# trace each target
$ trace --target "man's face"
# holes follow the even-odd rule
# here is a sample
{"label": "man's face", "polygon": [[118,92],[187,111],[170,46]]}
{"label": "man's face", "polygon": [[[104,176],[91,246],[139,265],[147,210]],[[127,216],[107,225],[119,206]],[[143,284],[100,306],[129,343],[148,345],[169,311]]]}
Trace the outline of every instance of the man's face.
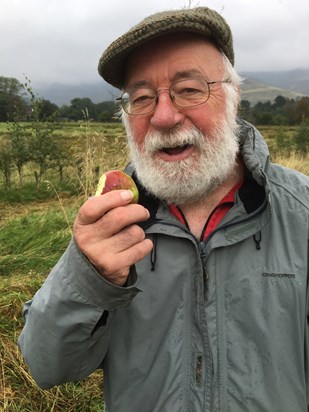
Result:
{"label": "man's face", "polygon": [[[124,122],[127,130],[130,149],[138,177],[149,191],[170,203],[183,204],[196,201],[207,195],[220,185],[234,169],[238,147],[235,132],[236,127],[235,116],[228,116],[226,97],[221,82],[210,86],[210,97],[206,102],[194,107],[179,107],[174,104],[166,90],[159,93],[157,106],[153,112],[143,115],[124,115]],[[224,80],[224,67],[221,53],[210,43],[200,37],[187,34],[176,34],[152,41],[131,54],[126,67],[126,89],[142,84],[154,90],[168,89],[173,82],[191,77],[200,77],[206,80]]]}

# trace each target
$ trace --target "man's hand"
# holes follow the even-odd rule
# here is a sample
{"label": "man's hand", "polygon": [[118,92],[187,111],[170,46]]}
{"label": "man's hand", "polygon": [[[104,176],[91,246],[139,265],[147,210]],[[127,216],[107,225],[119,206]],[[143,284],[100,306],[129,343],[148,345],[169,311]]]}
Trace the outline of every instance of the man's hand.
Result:
{"label": "man's hand", "polygon": [[146,256],[151,250],[153,246],[151,240],[145,238],[144,231],[135,223],[147,220],[149,216],[149,211],[142,206],[137,204],[130,204],[133,194],[129,191],[115,190],[100,196],[96,196],[88,199],[80,209],[74,224],[74,234],[76,242],[81,251],[89,260],[101,275],[110,282],[120,286],[125,284],[131,266]]}

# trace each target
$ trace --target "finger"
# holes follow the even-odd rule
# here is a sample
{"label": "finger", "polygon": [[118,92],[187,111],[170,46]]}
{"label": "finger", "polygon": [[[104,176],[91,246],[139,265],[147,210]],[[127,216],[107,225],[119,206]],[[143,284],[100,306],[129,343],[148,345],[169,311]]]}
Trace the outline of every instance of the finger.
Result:
{"label": "finger", "polygon": [[145,233],[143,229],[137,225],[131,225],[126,227],[122,230],[113,236],[109,240],[109,249],[111,253],[118,253],[127,249],[141,242],[145,239]]}
{"label": "finger", "polygon": [[103,216],[110,210],[117,207],[126,205],[130,203],[133,197],[133,193],[128,190],[117,190],[98,196],[94,196],[88,199],[82,206],[79,211],[76,219],[79,224],[83,225],[87,225],[93,223]]}
{"label": "finger", "polygon": [[125,228],[134,224],[147,220],[149,217],[149,211],[141,205],[131,204],[123,207],[118,207],[111,210],[95,223],[93,225],[97,235],[101,234],[104,238],[113,236],[121,231]]}
{"label": "finger", "polygon": [[113,282],[119,277],[125,276],[129,273],[130,267],[137,263],[150,253],[153,247],[153,242],[149,239],[144,239],[143,241],[138,243],[127,249],[116,254],[113,259],[105,259],[101,262],[98,260],[96,260],[95,265],[101,275]]}

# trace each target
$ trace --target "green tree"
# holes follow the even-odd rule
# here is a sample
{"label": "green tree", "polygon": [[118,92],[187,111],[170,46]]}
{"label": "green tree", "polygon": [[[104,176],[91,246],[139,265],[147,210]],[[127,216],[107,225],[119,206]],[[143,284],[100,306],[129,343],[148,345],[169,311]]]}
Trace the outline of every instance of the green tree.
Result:
{"label": "green tree", "polygon": [[6,141],[2,141],[0,147],[0,169],[2,173],[3,177],[4,187],[5,191],[11,187],[11,170],[12,172],[11,151],[10,142]]}
{"label": "green tree", "polygon": [[16,96],[14,95],[19,95],[23,90],[23,85],[17,79],[10,77],[8,77],[0,76],[0,91],[6,94],[7,95]]}
{"label": "green tree", "polygon": [[295,110],[296,112],[296,120],[297,122],[301,122],[306,119],[309,119],[309,97],[302,97],[297,101]]}
{"label": "green tree", "polygon": [[295,148],[298,153],[305,154],[309,153],[309,120],[307,119],[302,121],[296,130],[294,137],[294,142]]}
{"label": "green tree", "polygon": [[55,128],[54,118],[55,114],[52,116],[46,118],[42,116],[42,99],[37,98],[34,94],[32,89],[30,80],[26,77],[26,82],[24,86],[25,90],[29,94],[31,106],[30,130],[29,145],[29,152],[30,154],[29,159],[35,163],[39,168],[34,172],[37,190],[39,190],[43,175],[49,167],[52,167],[52,163],[54,159],[61,150],[53,136]]}
{"label": "green tree", "polygon": [[96,121],[105,122],[112,122],[119,121],[119,120],[116,115],[117,112],[119,112],[119,105],[113,101],[105,101],[95,105],[95,117],[94,117]]}
{"label": "green tree", "polygon": [[285,121],[287,125],[295,125],[297,122],[296,103],[294,99],[287,99],[286,103],[282,109],[282,113],[285,118]]}
{"label": "green tree", "polygon": [[17,110],[21,114],[25,115],[27,110],[27,106],[23,96],[24,91],[23,86],[17,79],[8,77],[0,76],[0,121],[8,121]]}
{"label": "green tree", "polygon": [[29,127],[26,123],[22,123],[16,120],[9,123],[9,127],[11,131],[9,135],[10,144],[11,150],[11,159],[12,163],[16,166],[18,172],[19,178],[19,183],[21,187],[23,184],[23,169],[25,164],[30,160],[29,145],[29,134],[28,127]]}
{"label": "green tree", "polygon": [[57,105],[45,99],[40,99],[38,106],[39,113],[38,115],[40,120],[48,120],[52,118],[57,118],[59,113],[59,109]]}
{"label": "green tree", "polygon": [[283,155],[288,155],[290,151],[291,147],[291,141],[288,136],[285,130],[281,125],[277,130],[275,135],[275,139],[276,147],[277,152]]}
{"label": "green tree", "polygon": [[67,119],[76,121],[80,120],[84,120],[85,115],[84,114],[86,110],[88,113],[89,119],[93,119],[95,115],[95,105],[91,100],[91,99],[87,97],[85,98],[75,98],[71,100],[71,105],[69,106],[63,106],[60,110],[60,112],[61,116],[67,118]]}
{"label": "green tree", "polygon": [[63,174],[65,167],[67,167],[70,163],[71,157],[71,153],[70,148],[66,143],[62,136],[54,136],[53,139],[53,146],[51,156],[51,167],[57,169],[59,176],[59,182],[62,183],[63,181]]}
{"label": "green tree", "polygon": [[268,112],[265,111],[265,112],[256,113],[255,118],[255,123],[261,125],[270,125],[274,124],[273,116],[271,112],[270,111]]}
{"label": "green tree", "polygon": [[36,187],[38,191],[41,184],[42,178],[47,169],[52,166],[52,161],[55,155],[60,148],[58,148],[53,139],[53,134],[54,128],[52,123],[45,121],[41,121],[37,118],[36,109],[34,109],[34,117],[31,122],[31,133],[29,141],[29,148],[30,158],[39,168],[34,172],[36,183]]}
{"label": "green tree", "polygon": [[281,95],[279,95],[275,98],[273,106],[274,109],[278,109],[283,108],[286,103],[286,98]]}
{"label": "green tree", "polygon": [[239,107],[239,116],[249,121],[251,120],[251,103],[247,100],[241,100]]}

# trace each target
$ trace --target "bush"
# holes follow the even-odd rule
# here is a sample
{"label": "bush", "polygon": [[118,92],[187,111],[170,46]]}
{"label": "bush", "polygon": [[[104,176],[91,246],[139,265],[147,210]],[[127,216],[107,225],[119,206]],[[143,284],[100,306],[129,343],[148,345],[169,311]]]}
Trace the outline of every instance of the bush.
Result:
{"label": "bush", "polygon": [[303,154],[307,154],[309,151],[309,120],[303,120],[297,129],[295,134],[294,137],[294,142],[295,148],[297,152]]}

